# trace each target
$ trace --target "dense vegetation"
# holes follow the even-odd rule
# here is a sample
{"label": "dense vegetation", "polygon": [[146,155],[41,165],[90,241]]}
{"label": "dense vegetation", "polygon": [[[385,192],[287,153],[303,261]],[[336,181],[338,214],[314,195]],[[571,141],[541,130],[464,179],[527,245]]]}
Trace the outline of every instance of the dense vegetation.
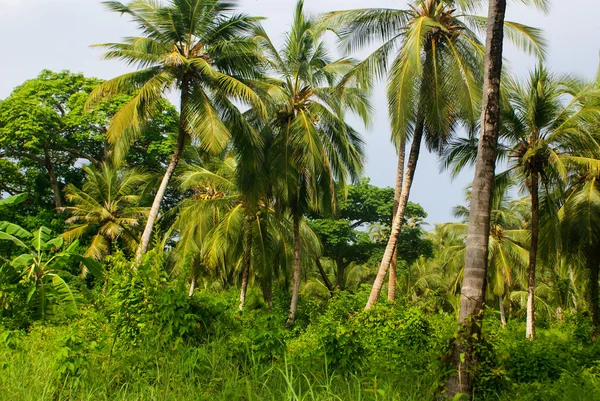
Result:
{"label": "dense vegetation", "polygon": [[[105,58],[122,60],[137,69],[107,82],[66,71],[46,71],[16,88],[0,107],[0,399],[17,400],[421,400],[425,399],[572,400],[600,399],[600,144],[600,76],[591,81],[553,74],[543,62],[546,45],[541,31],[504,18],[505,0],[490,0],[490,20],[472,14],[485,2],[457,0],[413,0],[408,8],[345,10],[312,17],[299,2],[283,44],[277,47],[255,17],[222,0],[106,1],[107,9],[129,16],[141,36],[103,45]],[[426,227],[427,211],[408,200],[422,146],[439,155],[441,165],[455,174],[476,163],[476,176],[452,222]],[[393,145],[399,154],[396,188],[378,188],[365,179],[362,128],[348,125],[348,115],[356,115],[368,128],[372,118],[372,90],[378,79],[386,82]],[[502,35],[541,60],[525,80],[500,71]],[[327,33],[333,31],[345,56],[336,59]],[[353,52],[376,48],[364,61],[352,58]],[[522,1],[547,11],[545,0]],[[175,92],[177,108],[165,99]],[[487,23],[488,47],[482,42]]]}

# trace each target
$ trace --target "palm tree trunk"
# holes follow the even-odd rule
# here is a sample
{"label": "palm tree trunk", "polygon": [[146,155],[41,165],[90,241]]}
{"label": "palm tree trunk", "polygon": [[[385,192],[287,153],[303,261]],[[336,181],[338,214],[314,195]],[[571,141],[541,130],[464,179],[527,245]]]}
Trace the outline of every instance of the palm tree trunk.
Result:
{"label": "palm tree trunk", "polygon": [[588,263],[590,270],[589,293],[590,310],[592,322],[592,331],[593,339],[597,338],[600,331],[600,316],[599,293],[599,288],[600,260],[598,248],[591,247],[588,256]]}
{"label": "palm tree trunk", "polygon": [[189,292],[188,295],[190,297],[192,297],[195,289],[196,283],[196,278],[194,274],[191,279]]}
{"label": "palm tree trunk", "polygon": [[503,296],[501,295],[499,295],[499,307],[501,322],[501,328],[506,328],[507,321],[506,318],[503,302]]}
{"label": "palm tree trunk", "polygon": [[334,292],[334,287],[330,280],[329,279],[322,265],[319,257],[315,257],[315,262],[324,284],[329,291],[332,296],[333,296]]}
{"label": "palm tree trunk", "polygon": [[[404,177],[404,168],[406,148],[406,138],[404,137],[400,140],[399,148],[395,190],[394,197],[394,205],[393,209],[392,224],[395,215],[397,212],[402,191],[402,185]],[[395,246],[390,266],[388,289],[388,301],[394,301],[395,299],[397,274],[397,246]]]}
{"label": "palm tree trunk", "polygon": [[530,189],[531,193],[531,212],[532,216],[531,221],[531,240],[529,258],[528,283],[527,314],[526,325],[526,339],[535,340],[535,275],[537,255],[539,230],[539,178],[537,172],[536,172],[531,175],[531,185]]}
{"label": "palm tree trunk", "polygon": [[484,79],[482,113],[482,130],[478,148],[474,180],[473,181],[465,259],[464,276],[462,285],[458,335],[454,343],[451,359],[455,373],[448,378],[444,395],[449,400],[462,393],[472,397],[475,358],[473,344],[479,337],[485,301],[490,221],[500,119],[500,87],[504,30],[503,30],[506,8],[506,0],[490,0],[487,23],[486,46],[484,65]]}
{"label": "palm tree trunk", "polygon": [[424,122],[421,117],[415,126],[412,143],[401,192],[398,209],[395,215],[389,240],[381,263],[367,303],[364,309],[368,310],[376,303],[383,285],[387,272],[396,250],[398,241],[398,236],[403,224],[404,220],[405,211],[410,193],[418,160],[424,129]]}
{"label": "palm tree trunk", "polygon": [[344,290],[344,279],[345,271],[348,265],[348,263],[343,261],[343,257],[339,257],[335,259],[337,272],[336,273],[336,288],[340,290]]}
{"label": "palm tree trunk", "polygon": [[181,88],[181,95],[180,106],[181,110],[180,115],[178,139],[175,151],[168,166],[158,190],[155,196],[148,218],[146,225],[141,238],[140,243],[136,252],[136,265],[141,264],[143,257],[147,251],[149,246],[155,222],[158,216],[163,199],[170,180],[180,160],[184,148],[186,136],[186,125],[184,112],[187,108],[189,94],[188,93],[188,84],[184,81]]}
{"label": "palm tree trunk", "polygon": [[299,212],[295,211],[293,219],[293,243],[294,249],[293,272],[293,283],[292,296],[288,318],[286,325],[289,327],[294,324],[295,316],[297,310],[300,286],[301,278],[301,266],[300,243],[300,220],[301,218]]}
{"label": "palm tree trunk", "polygon": [[249,274],[251,263],[252,237],[249,226],[246,233],[245,254],[244,266],[242,278],[240,297],[240,303],[238,309],[241,312],[243,309],[246,296],[249,278]]}
{"label": "palm tree trunk", "polygon": [[48,173],[49,178],[53,193],[55,205],[56,209],[60,211],[63,206],[61,192],[57,177],[54,170],[54,166],[50,158],[49,152],[47,144],[44,147],[44,166]]}

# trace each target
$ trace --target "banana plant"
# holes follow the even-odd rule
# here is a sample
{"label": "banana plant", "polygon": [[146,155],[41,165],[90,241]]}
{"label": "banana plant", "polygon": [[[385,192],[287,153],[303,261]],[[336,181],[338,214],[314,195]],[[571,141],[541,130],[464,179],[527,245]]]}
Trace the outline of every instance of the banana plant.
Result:
{"label": "banana plant", "polygon": [[28,304],[34,299],[39,301],[40,310],[42,321],[46,318],[49,304],[54,302],[64,308],[69,313],[75,312],[81,299],[81,293],[70,287],[65,278],[65,266],[72,262],[80,263],[83,267],[81,274],[85,277],[89,272],[98,278],[102,277],[102,266],[99,262],[76,253],[78,242],[74,242],[64,249],[64,239],[60,237],[53,237],[52,232],[49,228],[43,226],[32,232],[12,223],[4,221],[0,223],[0,241],[10,241],[23,252],[0,266],[0,276],[7,277],[18,277],[19,286],[24,286],[28,289],[27,300]]}

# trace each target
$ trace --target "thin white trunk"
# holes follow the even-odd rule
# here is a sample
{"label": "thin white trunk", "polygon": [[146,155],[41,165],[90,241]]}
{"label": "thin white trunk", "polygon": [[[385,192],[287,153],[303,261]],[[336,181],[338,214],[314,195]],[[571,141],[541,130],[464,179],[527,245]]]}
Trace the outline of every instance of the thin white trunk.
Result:
{"label": "thin white trunk", "polygon": [[501,328],[506,328],[506,324],[507,324],[504,306],[503,303],[503,296],[501,295],[497,298],[499,298],[499,307],[501,322]]}
{"label": "thin white trunk", "polygon": [[148,249],[155,223],[157,218],[170,180],[180,160],[184,147],[187,134],[186,133],[185,111],[187,108],[189,94],[188,93],[188,84],[184,81],[181,87],[180,119],[179,124],[179,131],[176,149],[167,168],[153,202],[136,254],[136,266],[141,264],[144,256]]}
{"label": "thin white trunk", "polygon": [[296,211],[293,221],[293,234],[294,250],[293,273],[293,283],[292,296],[287,323],[288,328],[294,324],[295,316],[297,310],[301,280],[301,266],[300,243],[300,234],[299,230],[300,222],[300,217]]}
{"label": "thin white trunk", "polygon": [[[406,139],[404,136],[399,143],[398,160],[394,198],[394,202],[392,222],[397,212],[402,192],[404,176],[404,168],[406,149]],[[388,300],[392,302],[395,300],[397,273],[397,247],[396,245],[390,265],[390,269],[388,283]]]}
{"label": "thin white trunk", "polygon": [[364,309],[368,310],[376,303],[382,288],[389,267],[397,247],[398,240],[398,236],[403,224],[405,212],[411,189],[418,160],[424,128],[422,119],[416,125],[413,137],[409,158],[404,176],[404,182],[402,188],[399,206],[393,221],[391,233],[375,280],[367,303]]}

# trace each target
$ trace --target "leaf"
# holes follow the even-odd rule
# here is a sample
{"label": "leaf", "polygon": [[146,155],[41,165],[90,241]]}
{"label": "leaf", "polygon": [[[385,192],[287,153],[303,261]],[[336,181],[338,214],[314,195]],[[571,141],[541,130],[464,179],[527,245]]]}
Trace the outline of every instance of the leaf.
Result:
{"label": "leaf", "polygon": [[22,268],[31,266],[34,260],[34,255],[28,254],[22,254],[11,261],[11,266],[12,266],[16,268]]}
{"label": "leaf", "polygon": [[98,261],[94,259],[90,258],[77,254],[70,254],[70,257],[74,259],[84,265],[85,267],[82,274],[84,278],[87,276],[87,273],[91,273],[96,279],[102,280],[104,275],[104,268],[102,264]]}
{"label": "leaf", "polygon": [[23,194],[18,194],[4,199],[0,199],[0,210],[4,207],[18,204],[26,200],[29,194],[27,193],[21,193]]}
{"label": "leaf", "polygon": [[12,235],[21,239],[25,239],[31,237],[32,234],[30,232],[15,224],[4,221],[0,223],[0,231],[2,231],[8,234]]}
{"label": "leaf", "polygon": [[37,288],[34,284],[28,293],[27,298],[27,302],[28,304],[31,300],[37,289]]}
{"label": "leaf", "polygon": [[52,286],[55,291],[57,296],[60,303],[65,304],[72,308],[74,313],[77,309],[77,299],[74,293],[66,282],[59,276],[55,274],[52,274]]}
{"label": "leaf", "polygon": [[0,232],[0,240],[7,240],[11,241],[16,245],[22,248],[26,249],[28,248],[26,244],[21,241],[21,240],[14,236],[1,231]]}

